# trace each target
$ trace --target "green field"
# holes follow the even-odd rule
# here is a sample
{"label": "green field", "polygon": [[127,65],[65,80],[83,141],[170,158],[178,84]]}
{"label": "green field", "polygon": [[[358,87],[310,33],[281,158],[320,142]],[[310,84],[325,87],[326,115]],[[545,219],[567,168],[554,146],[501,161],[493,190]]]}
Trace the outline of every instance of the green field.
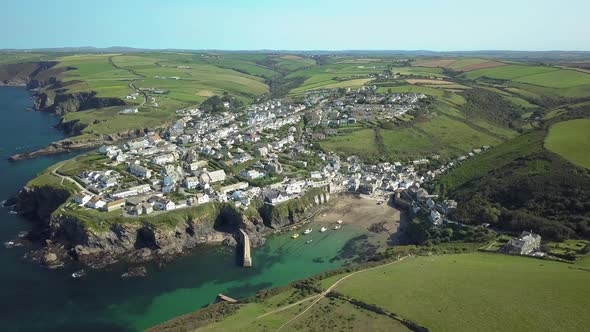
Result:
{"label": "green field", "polygon": [[320,143],[322,148],[331,151],[337,151],[346,154],[352,155],[354,154],[369,157],[375,157],[378,153],[378,149],[374,141],[375,139],[375,133],[373,129],[363,129],[359,130],[353,131],[351,133],[340,136],[333,137]]}
{"label": "green field", "polygon": [[[333,290],[334,297],[318,298],[315,292],[304,294],[292,286],[280,289],[261,299],[233,306],[232,313],[218,305],[193,313],[158,326],[152,331],[171,331],[180,329],[190,331],[274,331],[279,328],[286,331],[350,330],[367,331],[410,331],[407,327],[388,315],[407,320],[433,331],[471,331],[475,328],[484,331],[581,331],[590,323],[590,317],[586,314],[590,307],[590,292],[586,267],[590,265],[589,255],[573,265],[552,261],[496,254],[469,253],[428,256],[408,257],[402,260],[353,273],[342,273],[314,282],[316,286],[325,289],[340,280]],[[215,312],[228,312],[222,321],[214,322]]]}
{"label": "green field", "polygon": [[582,73],[578,71],[570,70],[558,70],[544,73],[516,78],[515,81],[523,83],[548,87],[555,88],[568,88],[586,85],[590,85],[590,74]]}
{"label": "green field", "polygon": [[431,157],[434,153],[446,158],[454,156],[459,156],[485,145],[495,146],[508,138],[515,136],[515,132],[491,123],[482,119],[468,119],[457,109],[442,104],[437,106],[437,111],[425,119],[418,120],[410,126],[402,126],[395,128],[366,128],[360,129],[343,127],[338,135],[320,142],[320,146],[325,150],[338,152],[344,155],[356,155],[369,160],[379,159],[388,160],[402,160],[420,157]]}
{"label": "green field", "polygon": [[482,331],[580,331],[590,324],[590,317],[586,314],[590,308],[590,288],[588,284],[588,272],[572,268],[567,264],[494,254],[462,254],[411,258],[402,262],[356,275],[344,281],[335,290],[369,304],[373,304],[427,327],[433,331],[472,331],[475,327]]}
{"label": "green field", "polygon": [[555,71],[559,71],[559,68],[547,67],[532,66],[520,65],[508,65],[505,66],[490,68],[476,70],[465,73],[463,76],[468,79],[476,79],[484,76],[492,79],[511,80],[522,77],[532,75],[550,72]]}
{"label": "green field", "polygon": [[[59,63],[57,68],[76,68],[63,73],[62,81],[68,82],[67,89],[68,93],[91,90],[96,91],[98,96],[122,98],[135,91],[128,84],[136,80],[137,87],[153,88],[165,90],[169,93],[163,96],[156,96],[161,107],[176,108],[197,104],[213,94],[220,94],[227,92],[246,99],[268,92],[268,87],[264,82],[264,78],[248,74],[248,72],[261,76],[271,76],[274,72],[246,61],[236,64],[237,61],[224,61],[218,58],[214,61],[217,66],[209,63],[191,54],[161,54],[142,53],[135,55],[110,54],[92,55],[77,55],[60,57],[56,59]],[[231,70],[235,68],[241,71]]]}
{"label": "green field", "polygon": [[590,168],[590,139],[590,119],[576,119],[557,123],[552,126],[545,141],[545,147],[551,151],[560,155],[569,161],[581,167]]}

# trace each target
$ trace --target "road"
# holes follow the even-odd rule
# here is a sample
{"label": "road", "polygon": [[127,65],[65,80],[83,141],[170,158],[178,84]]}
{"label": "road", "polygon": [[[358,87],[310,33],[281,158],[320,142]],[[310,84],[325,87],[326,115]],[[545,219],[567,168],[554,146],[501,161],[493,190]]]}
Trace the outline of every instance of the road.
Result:
{"label": "road", "polygon": [[292,318],[279,327],[276,331],[280,330],[287,325],[300,317],[322,299],[335,288],[343,281],[357,274],[380,268],[401,262],[401,261],[410,256],[404,256],[398,260],[385,264],[361,270],[351,273],[339,279],[326,290],[320,294],[311,296],[307,298],[301,300],[292,304],[287,305],[264,314],[257,317],[257,319],[264,317],[271,314],[285,310],[298,305],[305,302],[315,299],[308,307],[297,315]]}
{"label": "road", "polygon": [[[145,76],[131,69],[121,67],[116,64],[112,61],[113,56],[108,57],[108,59],[109,64],[111,64],[114,68],[128,71],[130,74],[141,77],[145,77]],[[131,88],[142,95],[143,95],[144,100],[143,101],[139,106],[140,107],[144,105],[148,101],[148,97],[146,93],[135,86],[135,83],[139,81],[140,80],[133,80],[130,84],[129,82],[129,87]]]}
{"label": "road", "polygon": [[74,184],[80,189],[80,191],[88,195],[94,195],[76,181],[70,177],[69,176],[65,176],[58,173],[57,172],[59,168],[61,168],[62,164],[51,171],[52,174],[62,179],[62,183],[63,185],[63,181],[66,180],[73,183]]}

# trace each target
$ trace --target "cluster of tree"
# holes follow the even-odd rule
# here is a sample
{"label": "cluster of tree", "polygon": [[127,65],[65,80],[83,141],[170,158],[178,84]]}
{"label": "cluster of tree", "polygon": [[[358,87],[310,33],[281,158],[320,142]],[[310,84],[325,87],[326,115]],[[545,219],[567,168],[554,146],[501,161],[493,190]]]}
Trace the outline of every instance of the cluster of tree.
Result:
{"label": "cluster of tree", "polygon": [[210,113],[220,113],[228,110],[232,110],[240,108],[244,105],[242,101],[238,99],[226,92],[221,96],[216,95],[211,97],[201,103],[199,107],[200,109]]}
{"label": "cluster of tree", "polygon": [[521,127],[522,123],[522,118],[521,116],[524,111],[522,107],[519,107],[513,104],[496,93],[482,88],[475,88],[466,90],[462,94],[466,100],[466,102],[461,108],[462,110],[467,116],[475,118],[484,118],[511,128],[517,129]]}
{"label": "cluster of tree", "polygon": [[494,232],[482,227],[476,227],[466,226],[459,224],[447,224],[443,227],[435,227],[428,219],[426,214],[420,213],[414,217],[404,230],[404,234],[409,242],[416,245],[424,245],[428,246],[437,245],[441,243],[458,242],[474,242],[479,243],[489,241],[496,236]]}
{"label": "cluster of tree", "polygon": [[510,162],[493,170],[484,176],[466,183],[458,188],[453,188],[449,195],[461,202],[453,217],[467,224],[489,223],[499,228],[516,231],[531,230],[551,239],[560,240],[579,237],[590,238],[590,172],[575,166],[558,156],[542,149],[544,135],[530,134],[539,136],[533,143],[539,148],[532,147]]}
{"label": "cluster of tree", "polygon": [[282,98],[288,95],[291,90],[296,88],[302,85],[305,81],[306,77],[293,77],[289,78],[282,76],[284,77],[276,77],[266,81],[268,85],[270,90],[270,96],[273,98]]}

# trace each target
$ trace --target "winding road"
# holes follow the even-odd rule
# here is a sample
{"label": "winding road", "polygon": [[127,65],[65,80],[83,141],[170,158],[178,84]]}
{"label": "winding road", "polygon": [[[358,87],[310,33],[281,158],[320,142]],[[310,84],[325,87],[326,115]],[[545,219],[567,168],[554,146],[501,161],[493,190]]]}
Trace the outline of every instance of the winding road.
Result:
{"label": "winding road", "polygon": [[[128,72],[133,75],[138,76],[143,78],[145,76],[131,69],[126,68],[118,66],[113,60],[113,56],[109,56],[108,59],[109,64],[111,64],[114,68],[127,71]],[[148,97],[146,93],[135,86],[135,85],[139,80],[137,79],[135,80],[134,80],[128,84],[130,88],[131,88],[140,94],[143,95],[144,100],[143,101],[139,106],[140,107],[144,105],[148,101]]]}
{"label": "winding road", "polygon": [[76,181],[70,177],[69,176],[65,176],[61,174],[57,173],[58,169],[63,165],[59,165],[59,166],[52,170],[51,173],[53,175],[61,178],[62,179],[62,183],[63,185],[63,180],[67,180],[67,181],[71,182],[77,186],[81,191],[82,192],[89,195],[94,195]]}
{"label": "winding road", "polygon": [[257,319],[264,317],[277,312],[283,311],[290,308],[298,305],[302,303],[310,300],[315,299],[308,307],[297,315],[293,317],[275,330],[278,331],[300,317],[322,299],[335,288],[343,281],[357,274],[380,268],[401,262],[401,261],[410,256],[405,256],[397,260],[386,264],[376,266],[351,273],[339,279],[327,289],[323,292],[317,295],[314,295],[291,304],[287,305],[266,313],[257,317]]}

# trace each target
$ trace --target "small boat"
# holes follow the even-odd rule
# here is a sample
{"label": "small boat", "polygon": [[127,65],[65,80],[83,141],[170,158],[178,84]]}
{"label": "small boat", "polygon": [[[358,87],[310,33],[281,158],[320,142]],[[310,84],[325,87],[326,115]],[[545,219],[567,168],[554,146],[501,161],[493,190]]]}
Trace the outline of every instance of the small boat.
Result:
{"label": "small boat", "polygon": [[310,240],[307,240],[306,243],[308,244],[312,242],[311,238]]}
{"label": "small boat", "polygon": [[336,230],[340,229],[341,227],[341,225],[337,225],[333,228]]}
{"label": "small boat", "polygon": [[75,272],[71,274],[72,278],[80,278],[86,276],[86,272],[84,270],[80,270]]}
{"label": "small boat", "polygon": [[342,224],[343,221],[340,219],[337,221],[337,224]]}
{"label": "small boat", "polygon": [[15,246],[15,242],[13,241],[8,241],[4,243],[5,248],[13,248]]}
{"label": "small boat", "polygon": [[304,234],[309,234],[314,230],[311,228],[307,229],[304,231]]}
{"label": "small boat", "polygon": [[327,229],[327,227],[322,227],[320,230],[320,232],[325,232]]}
{"label": "small boat", "polygon": [[297,232],[296,234],[292,235],[292,239],[296,239],[300,236]]}

